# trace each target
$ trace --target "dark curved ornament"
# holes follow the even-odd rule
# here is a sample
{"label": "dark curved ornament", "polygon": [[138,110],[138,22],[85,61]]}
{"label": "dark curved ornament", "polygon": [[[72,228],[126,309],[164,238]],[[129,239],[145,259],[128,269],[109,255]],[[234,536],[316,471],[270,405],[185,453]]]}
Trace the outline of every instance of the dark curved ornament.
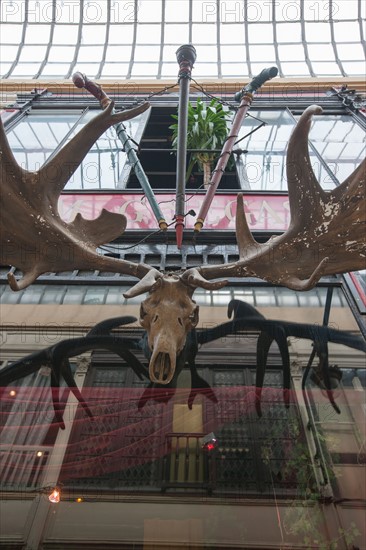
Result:
{"label": "dark curved ornament", "polygon": [[[247,316],[234,318],[234,320],[204,331],[198,334],[198,343],[203,344],[231,334],[235,334],[244,330],[258,330],[260,334],[257,350],[257,364],[259,372],[256,382],[257,387],[256,402],[257,411],[260,415],[260,399],[270,342],[271,339],[276,341],[280,349],[284,367],[284,390],[289,393],[290,385],[290,370],[287,343],[287,337],[294,337],[311,340],[321,359],[322,363],[324,382],[330,402],[339,414],[340,410],[334,401],[329,374],[328,355],[328,342],[339,344],[361,351],[366,352],[366,341],[361,337],[321,325],[291,322],[276,320],[267,320],[250,305],[234,299],[229,305],[228,310],[230,314],[234,311],[241,315],[247,312]],[[305,383],[308,372],[306,368],[303,379],[303,390],[305,387]],[[258,346],[260,347],[258,358]],[[285,392],[285,403],[287,398]]]}
{"label": "dark curved ornament", "polygon": [[[215,403],[217,399],[212,387],[199,376],[195,363],[198,346],[228,335],[248,330],[258,330],[255,406],[257,413],[261,417],[261,398],[270,345],[276,340],[282,359],[284,376],[283,383],[285,406],[289,406],[290,380],[290,361],[287,340],[289,336],[312,340],[315,352],[319,358],[319,367],[328,397],[335,410],[340,411],[334,400],[329,372],[328,341],[366,352],[366,342],[360,337],[330,328],[326,326],[272,320],[268,320],[252,306],[239,300],[232,300],[228,306],[228,316],[234,315],[234,319],[210,329],[205,329],[200,331],[192,330],[189,334],[184,348],[177,358],[177,369],[172,381],[166,385],[150,383],[143,393],[137,405],[140,410],[149,399],[166,403],[172,398],[176,391],[178,376],[187,363],[191,374],[191,390],[188,399],[188,408],[192,408],[195,397],[200,393]],[[56,421],[64,428],[63,418],[59,395],[60,382],[62,377],[90,418],[94,417],[74,380],[69,359],[91,350],[104,349],[115,353],[128,363],[140,380],[144,377],[149,378],[148,370],[136,357],[131,350],[142,350],[148,360],[151,353],[148,345],[146,332],[142,338],[128,339],[110,333],[113,329],[136,321],[136,317],[125,316],[108,319],[95,325],[85,337],[64,340],[48,348],[31,354],[10,364],[0,371],[0,388],[35,372],[46,365],[51,369],[52,398]],[[310,362],[303,375],[302,386],[304,390],[311,363]]]}
{"label": "dark curved ornament", "polygon": [[[88,415],[92,418],[92,413],[76,384],[73,376],[69,359],[91,350],[104,349],[115,353],[128,363],[140,380],[148,376],[148,371],[130,350],[131,341],[107,333],[113,328],[137,321],[135,317],[119,317],[113,319],[109,319],[98,324],[84,337],[64,340],[48,348],[31,354],[8,365],[0,371],[0,387],[4,387],[17,380],[23,378],[45,366],[51,369],[52,398],[56,419],[62,429],[65,427],[62,414],[62,409],[59,398],[59,390],[62,377]],[[131,344],[137,346],[136,341]]]}

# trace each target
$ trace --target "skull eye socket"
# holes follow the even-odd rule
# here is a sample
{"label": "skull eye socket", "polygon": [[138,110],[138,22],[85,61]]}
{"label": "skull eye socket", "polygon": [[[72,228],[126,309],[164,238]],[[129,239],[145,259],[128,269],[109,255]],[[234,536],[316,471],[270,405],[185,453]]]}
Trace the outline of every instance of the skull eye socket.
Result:
{"label": "skull eye socket", "polygon": [[146,318],[147,313],[145,309],[144,308],[143,304],[141,304],[140,309],[140,317],[142,320],[145,316]]}
{"label": "skull eye socket", "polygon": [[189,317],[189,321],[190,321],[192,326],[194,327],[197,325],[199,318],[199,307],[197,306],[194,310],[192,314]]}

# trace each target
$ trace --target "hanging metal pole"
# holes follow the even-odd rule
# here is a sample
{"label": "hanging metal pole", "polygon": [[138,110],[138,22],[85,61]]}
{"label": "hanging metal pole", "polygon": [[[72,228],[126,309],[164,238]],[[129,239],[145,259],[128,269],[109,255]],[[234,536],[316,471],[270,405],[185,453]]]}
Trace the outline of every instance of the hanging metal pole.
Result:
{"label": "hanging metal pole", "polygon": [[235,100],[241,102],[235,115],[229,135],[224,144],[222,151],[212,175],[206,194],[194,226],[194,230],[198,233],[202,228],[209,209],[232,151],[234,145],[238,137],[240,128],[243,120],[252,102],[254,93],[268,80],[274,77],[278,74],[278,70],[275,66],[264,70],[239,92],[235,96]]}
{"label": "hanging metal pole", "polygon": [[180,89],[179,99],[178,118],[177,158],[176,171],[176,205],[175,216],[176,240],[178,249],[180,249],[182,244],[185,214],[185,190],[186,168],[187,140],[188,115],[189,92],[191,71],[196,58],[196,51],[193,45],[183,45],[177,50],[176,54],[179,65],[179,71],[178,78]]}
{"label": "hanging metal pole", "polygon": [[[130,139],[125,131],[125,127],[122,123],[118,123],[114,127],[126,153],[128,160],[132,166],[151,207],[161,230],[165,231],[168,227],[149,182]],[[111,100],[99,85],[89,80],[86,76],[79,72],[75,72],[72,78],[75,85],[79,88],[85,88],[95,97],[99,100],[103,109],[111,102]]]}

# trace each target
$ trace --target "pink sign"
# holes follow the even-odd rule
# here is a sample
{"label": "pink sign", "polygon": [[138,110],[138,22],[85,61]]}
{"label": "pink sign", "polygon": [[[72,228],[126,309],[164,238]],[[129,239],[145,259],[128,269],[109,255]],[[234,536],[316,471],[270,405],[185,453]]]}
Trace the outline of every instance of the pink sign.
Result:
{"label": "pink sign", "polygon": [[[146,198],[140,194],[86,194],[62,194],[59,201],[59,211],[63,219],[68,222],[72,221],[79,211],[85,219],[93,219],[98,217],[103,208],[111,212],[123,214],[127,217],[127,229],[158,229],[158,224]],[[248,195],[244,196],[245,211],[250,229],[255,230],[284,231],[288,226],[290,217],[288,196],[284,195]],[[204,224],[204,229],[235,230],[236,200],[236,194],[221,194],[215,196]],[[168,224],[173,222],[175,210],[175,194],[158,194],[156,198]],[[187,194],[186,212],[194,210],[196,215],[186,217],[186,228],[193,228],[194,224],[203,199],[203,195],[191,195]]]}

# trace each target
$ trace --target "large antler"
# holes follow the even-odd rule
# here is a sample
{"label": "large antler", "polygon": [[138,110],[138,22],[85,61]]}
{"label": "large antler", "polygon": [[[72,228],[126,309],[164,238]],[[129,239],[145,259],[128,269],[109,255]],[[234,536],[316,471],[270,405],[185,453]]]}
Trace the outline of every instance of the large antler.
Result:
{"label": "large antler", "polygon": [[242,194],[237,197],[236,232],[239,251],[239,261],[221,266],[208,266],[187,270],[183,276],[185,280],[196,286],[205,288],[208,279],[224,277],[244,277],[253,276],[296,290],[306,290],[312,288],[323,275],[338,274],[366,268],[366,225],[365,178],[366,160],[338,187],[329,192],[323,190],[316,179],[311,166],[308,148],[308,137],[312,116],[322,111],[320,107],[310,106],[302,115],[289,141],[287,156],[287,174],[291,220],[287,231],[280,236],[272,237],[263,245],[256,242],[250,232],[244,211]]}
{"label": "large antler", "polygon": [[109,127],[138,115],[150,107],[145,103],[132,109],[113,114],[113,102],[109,102],[104,110],[87,124],[48,162],[35,172],[29,172],[18,165],[9,146],[2,124],[0,122],[0,160],[1,164],[0,225],[1,264],[15,266],[23,272],[23,278],[18,282],[11,272],[8,276],[9,284],[14,291],[25,288],[44,272],[80,269],[96,269],[122,273],[142,278],[147,274],[153,280],[159,276],[159,272],[144,264],[138,264],[97,254],[96,247],[109,242],[122,234],[126,226],[126,218],[122,215],[103,211],[97,219],[85,220],[79,213],[71,224],[64,222],[58,212],[58,200],[61,192],[72,175],[83,160],[93,144]]}

